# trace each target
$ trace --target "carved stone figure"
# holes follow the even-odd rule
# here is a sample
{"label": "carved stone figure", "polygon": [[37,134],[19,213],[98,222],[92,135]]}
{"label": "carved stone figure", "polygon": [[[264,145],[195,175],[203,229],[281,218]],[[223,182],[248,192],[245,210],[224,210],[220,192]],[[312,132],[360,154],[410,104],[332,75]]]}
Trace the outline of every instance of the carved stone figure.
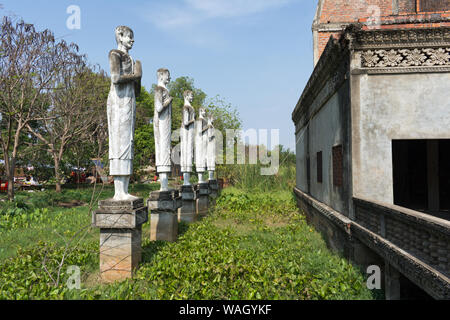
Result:
{"label": "carved stone figure", "polygon": [[196,139],[195,143],[196,151],[195,156],[196,154],[196,170],[198,174],[199,178],[199,183],[204,183],[203,176],[204,172],[206,172],[207,166],[207,128],[206,111],[204,108],[200,108],[199,113],[198,121],[196,122],[197,126],[196,131]]}
{"label": "carved stone figure", "polygon": [[192,171],[193,161],[194,137],[195,115],[195,110],[191,105],[194,96],[192,91],[188,90],[184,92],[184,103],[182,121],[180,136],[181,136],[181,157],[180,161],[181,167],[181,171],[184,177],[184,185],[190,185],[190,174]]}
{"label": "carved stone figure", "polygon": [[207,167],[209,174],[209,180],[214,180],[214,175],[216,160],[216,144],[215,129],[213,124],[214,120],[213,114],[208,116],[207,129]]}
{"label": "carved stone figure", "polygon": [[158,69],[157,74],[158,84],[155,90],[155,96],[154,119],[153,119],[155,143],[156,163],[157,172],[159,173],[161,185],[161,191],[168,191],[168,175],[171,171],[171,131],[172,103],[173,99],[169,94],[167,87],[171,79],[169,70],[165,69]]}
{"label": "carved stone figure", "polygon": [[111,73],[111,87],[108,98],[107,105],[109,144],[110,175],[114,176],[115,194],[113,199],[117,201],[134,200],[137,198],[128,194],[128,189],[130,177],[133,169],[134,145],[134,135],[136,108],[136,98],[140,93],[140,84],[142,76],[142,67],[140,61],[134,61],[128,52],[132,49],[134,42],[134,32],[128,27],[124,26],[120,26],[115,29],[116,40],[118,45],[118,49],[111,50],[109,54],[109,58]]}

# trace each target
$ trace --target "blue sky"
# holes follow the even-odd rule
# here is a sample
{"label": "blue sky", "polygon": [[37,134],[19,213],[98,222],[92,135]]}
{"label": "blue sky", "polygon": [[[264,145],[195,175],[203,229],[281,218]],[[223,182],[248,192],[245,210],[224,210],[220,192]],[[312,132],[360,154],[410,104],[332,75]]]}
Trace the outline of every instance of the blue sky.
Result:
{"label": "blue sky", "polygon": [[[130,55],[143,62],[143,85],[149,89],[156,80],[156,70],[164,66],[170,70],[173,79],[182,76],[193,77],[196,85],[211,97],[219,95],[238,109],[245,129],[280,129],[280,143],[295,151],[294,125],[291,120],[291,113],[313,69],[311,26],[317,1],[311,0],[155,0],[146,1],[130,0],[125,1],[105,0],[0,0],[3,7],[0,11],[2,15],[14,14],[41,28],[50,28],[58,37],[78,44],[81,52],[86,53],[91,63],[97,63],[109,73],[108,50],[115,48],[114,28],[118,25],[128,25],[134,30],[136,43]],[[65,26],[69,15],[66,11],[69,5],[78,5],[81,10],[81,30],[70,30]]]}

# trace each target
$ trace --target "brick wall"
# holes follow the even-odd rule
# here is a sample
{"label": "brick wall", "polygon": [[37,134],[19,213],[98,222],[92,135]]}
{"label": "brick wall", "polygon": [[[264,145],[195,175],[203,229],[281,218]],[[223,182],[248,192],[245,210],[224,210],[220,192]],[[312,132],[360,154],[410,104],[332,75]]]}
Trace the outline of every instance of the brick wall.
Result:
{"label": "brick wall", "polygon": [[[320,16],[319,23],[329,23],[356,22],[360,18],[369,16],[370,12],[368,13],[369,6],[374,5],[379,6],[381,15],[383,16],[392,14],[393,10],[392,3],[393,5],[393,0],[323,0],[322,10]],[[406,0],[398,0],[402,2]],[[412,2],[416,0],[408,0]]]}
{"label": "brick wall", "polygon": [[314,22],[313,29],[317,33],[314,38],[315,62],[317,62],[331,36],[338,38],[341,30],[351,23],[358,23],[366,24],[375,14],[379,16],[379,24],[369,28],[390,29],[428,28],[433,27],[450,26],[450,0],[318,0],[318,16]]}

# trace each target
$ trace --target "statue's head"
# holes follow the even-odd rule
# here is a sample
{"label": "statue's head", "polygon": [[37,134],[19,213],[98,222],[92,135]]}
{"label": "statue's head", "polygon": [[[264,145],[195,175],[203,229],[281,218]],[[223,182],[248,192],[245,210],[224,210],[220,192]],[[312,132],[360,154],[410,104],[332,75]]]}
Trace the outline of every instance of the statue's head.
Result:
{"label": "statue's head", "polygon": [[187,91],[184,91],[183,95],[185,99],[187,99],[191,104],[193,101],[194,95],[192,91],[189,90],[185,90]]}
{"label": "statue's head", "polygon": [[115,30],[116,41],[118,45],[122,45],[129,50],[132,49],[135,40],[134,39],[134,34],[131,28],[130,28],[126,26],[118,26]]}
{"label": "statue's head", "polygon": [[208,117],[208,124],[211,125],[212,125],[215,119],[213,115],[211,113]]}
{"label": "statue's head", "polygon": [[199,109],[199,117],[205,119],[206,113],[206,109],[202,107],[202,108]]}
{"label": "statue's head", "polygon": [[162,68],[157,71],[157,75],[158,83],[162,83],[165,85],[166,85],[170,82],[171,78],[170,77],[170,73],[168,69]]}

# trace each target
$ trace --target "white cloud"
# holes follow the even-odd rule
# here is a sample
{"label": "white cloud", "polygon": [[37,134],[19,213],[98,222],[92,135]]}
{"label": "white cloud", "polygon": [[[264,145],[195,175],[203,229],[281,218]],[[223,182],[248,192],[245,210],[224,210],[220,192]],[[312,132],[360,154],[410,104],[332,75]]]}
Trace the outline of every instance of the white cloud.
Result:
{"label": "white cloud", "polygon": [[154,25],[162,29],[172,29],[182,27],[189,27],[214,18],[229,18],[240,17],[259,13],[272,8],[281,7],[295,0],[183,0],[175,2],[171,0],[169,5],[167,0],[164,4],[154,5],[150,6],[144,14]]}

